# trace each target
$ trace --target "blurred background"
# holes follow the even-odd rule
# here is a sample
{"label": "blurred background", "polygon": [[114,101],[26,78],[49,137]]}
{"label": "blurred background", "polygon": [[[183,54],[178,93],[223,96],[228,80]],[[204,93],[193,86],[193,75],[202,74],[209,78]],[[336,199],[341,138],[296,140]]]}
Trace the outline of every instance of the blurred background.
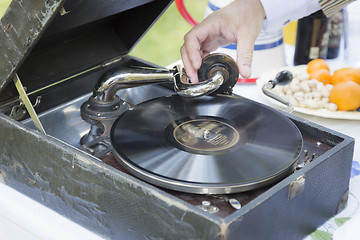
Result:
{"label": "blurred background", "polygon": [[[162,66],[166,66],[180,59],[180,48],[183,43],[183,36],[192,28],[182,17],[178,11],[174,3],[165,11],[165,12],[142,39],[137,44],[130,54],[143,59]],[[205,13],[205,9],[208,2],[207,0],[198,0],[194,1],[186,0],[184,2],[190,14],[199,21],[203,19]],[[1,17],[12,0],[0,0],[0,15]]]}

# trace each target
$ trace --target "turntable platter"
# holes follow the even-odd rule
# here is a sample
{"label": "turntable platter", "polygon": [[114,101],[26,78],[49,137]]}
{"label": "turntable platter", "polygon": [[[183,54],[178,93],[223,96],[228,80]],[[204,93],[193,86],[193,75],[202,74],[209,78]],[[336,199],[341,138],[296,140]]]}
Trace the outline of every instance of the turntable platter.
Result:
{"label": "turntable platter", "polygon": [[123,113],[114,123],[111,132],[111,141],[116,158],[127,170],[139,178],[158,186],[185,192],[205,194],[220,194],[246,191],[264,186],[279,180],[291,172],[296,163],[301,151],[302,145],[301,133],[292,121],[278,111],[244,98],[224,95],[206,96],[199,98],[185,99],[175,95],[168,97],[163,97],[139,104],[134,108]]}

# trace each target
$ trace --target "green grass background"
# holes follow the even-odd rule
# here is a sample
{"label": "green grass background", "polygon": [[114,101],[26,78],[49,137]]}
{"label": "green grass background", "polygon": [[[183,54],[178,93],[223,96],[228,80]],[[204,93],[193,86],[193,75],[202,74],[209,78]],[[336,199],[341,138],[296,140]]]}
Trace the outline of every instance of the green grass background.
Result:
{"label": "green grass background", "polygon": [[2,16],[8,6],[11,1],[9,0],[0,0],[0,16]]}
{"label": "green grass background", "polygon": [[[182,18],[175,5],[175,3],[173,3],[139,42],[130,53],[132,55],[154,63],[163,66],[165,66],[180,59],[180,48],[183,43],[183,37],[192,27]],[[188,10],[193,17],[198,20],[203,19],[205,8],[207,4],[208,0],[185,0],[184,2]],[[12,0],[0,0],[0,15],[1,17]]]}

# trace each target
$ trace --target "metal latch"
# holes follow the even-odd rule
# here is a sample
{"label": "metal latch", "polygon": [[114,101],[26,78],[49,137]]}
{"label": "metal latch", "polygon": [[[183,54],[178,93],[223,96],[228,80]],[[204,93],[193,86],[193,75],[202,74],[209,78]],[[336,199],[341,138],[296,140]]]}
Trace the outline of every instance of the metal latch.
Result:
{"label": "metal latch", "polygon": [[301,176],[294,180],[289,186],[288,199],[290,200],[297,196],[298,195],[304,190],[305,186],[305,175],[301,175]]}

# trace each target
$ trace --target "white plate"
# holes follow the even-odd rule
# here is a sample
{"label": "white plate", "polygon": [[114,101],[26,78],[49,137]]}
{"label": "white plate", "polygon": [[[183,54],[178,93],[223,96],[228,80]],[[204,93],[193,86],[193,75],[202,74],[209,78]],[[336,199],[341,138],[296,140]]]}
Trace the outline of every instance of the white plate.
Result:
{"label": "white plate", "polygon": [[[360,112],[354,111],[337,111],[333,112],[326,109],[321,109],[317,110],[308,108],[298,107],[295,106],[294,109],[295,112],[321,117],[328,118],[337,119],[360,120]],[[265,73],[257,79],[256,84],[261,96],[265,98],[270,103],[276,107],[281,109],[285,109],[285,106],[272,98],[268,97],[263,93],[261,89],[264,84],[270,80],[274,79],[277,74],[278,73],[283,70],[288,70],[292,72],[302,72],[300,71],[306,72],[306,65],[299,65],[301,66],[290,67],[286,67],[279,69],[273,70]]]}

